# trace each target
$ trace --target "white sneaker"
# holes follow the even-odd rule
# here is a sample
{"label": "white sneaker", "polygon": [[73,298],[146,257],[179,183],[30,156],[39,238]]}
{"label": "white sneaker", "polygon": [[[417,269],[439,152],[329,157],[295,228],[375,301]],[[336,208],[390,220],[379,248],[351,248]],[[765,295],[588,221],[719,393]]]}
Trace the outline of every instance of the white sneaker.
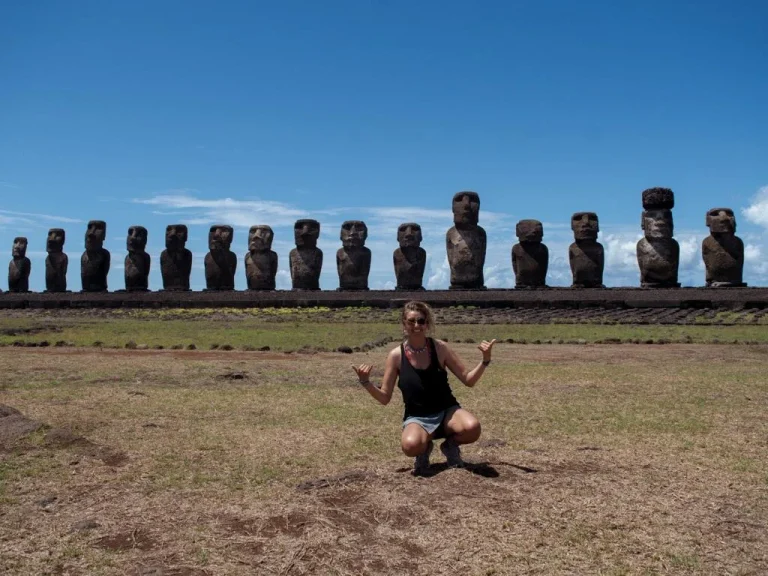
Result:
{"label": "white sneaker", "polygon": [[429,460],[432,451],[434,446],[432,440],[429,440],[427,448],[425,452],[415,457],[414,468],[414,473],[417,475],[423,475],[428,470],[430,465]]}
{"label": "white sneaker", "polygon": [[446,458],[449,467],[463,467],[464,463],[461,456],[459,445],[451,438],[447,438],[440,446],[441,451]]}

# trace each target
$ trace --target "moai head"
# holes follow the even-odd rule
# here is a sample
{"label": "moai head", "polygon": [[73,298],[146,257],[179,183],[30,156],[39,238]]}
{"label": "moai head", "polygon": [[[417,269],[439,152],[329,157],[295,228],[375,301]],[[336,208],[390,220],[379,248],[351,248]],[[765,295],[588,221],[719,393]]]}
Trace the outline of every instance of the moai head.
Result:
{"label": "moai head", "polygon": [[65,242],[66,234],[64,229],[54,228],[49,230],[47,238],[46,247],[47,252],[62,252]]}
{"label": "moai head", "polygon": [[97,250],[102,249],[106,236],[106,222],[97,220],[93,220],[88,222],[85,238],[85,250]]}
{"label": "moai head", "polygon": [[215,251],[216,250],[229,250],[233,239],[233,227],[226,225],[212,225],[209,231],[209,250]]}
{"label": "moai head", "polygon": [[593,212],[577,212],[572,215],[571,223],[571,227],[574,233],[574,237],[576,241],[590,240],[593,241],[597,240],[599,230],[599,226],[597,214]]}
{"label": "moai head", "polygon": [[128,228],[127,241],[127,248],[128,252],[144,252],[145,250],[148,238],[148,233],[146,228],[141,226],[132,226]]}
{"label": "moai head", "polygon": [[267,225],[257,225],[250,228],[249,232],[248,247],[249,252],[265,252],[270,251],[274,237],[274,233],[271,227]]}
{"label": "moai head", "polygon": [[27,238],[23,237],[16,237],[13,242],[12,251],[12,257],[15,259],[23,259],[26,255],[27,248],[28,244]]}
{"label": "moai head", "polygon": [[642,215],[642,229],[647,239],[668,239],[673,237],[674,230],[672,213],[670,209],[653,209],[649,210],[645,210]]}
{"label": "moai head", "polygon": [[541,222],[537,220],[527,219],[529,220],[520,220],[516,226],[516,234],[520,242],[538,243],[542,241],[543,237],[543,226]]}
{"label": "moai head", "polygon": [[364,246],[368,235],[368,230],[366,225],[363,221],[353,220],[342,222],[340,233],[340,237],[343,247],[348,248],[359,248]]}
{"label": "moai head", "polygon": [[416,223],[403,223],[398,228],[397,239],[401,249],[410,248],[418,248],[423,240],[421,226]]}
{"label": "moai head", "polygon": [[733,210],[729,208],[713,208],[707,212],[706,219],[706,224],[709,229],[711,234],[735,234],[736,230],[736,222]]}
{"label": "moai head", "polygon": [[316,248],[320,232],[320,224],[317,220],[309,219],[300,219],[295,222],[294,229],[295,243],[298,248]]}
{"label": "moai head", "polygon": [[456,225],[471,226],[477,226],[479,219],[480,198],[477,193],[470,191],[463,191],[455,194],[452,203],[452,209],[454,217],[454,222]]}
{"label": "moai head", "polygon": [[186,225],[178,224],[168,225],[166,229],[165,240],[166,248],[171,251],[179,251],[184,249],[188,238],[188,229]]}

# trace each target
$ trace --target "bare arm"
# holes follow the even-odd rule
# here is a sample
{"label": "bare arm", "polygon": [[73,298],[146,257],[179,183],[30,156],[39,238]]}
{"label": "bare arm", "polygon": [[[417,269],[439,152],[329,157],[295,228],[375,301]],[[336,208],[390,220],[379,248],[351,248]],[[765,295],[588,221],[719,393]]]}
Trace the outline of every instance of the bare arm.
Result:
{"label": "bare arm", "polygon": [[370,376],[373,366],[364,364],[359,366],[353,366],[360,382],[369,394],[383,405],[387,405],[391,400],[399,370],[400,351],[398,347],[389,353],[386,362],[384,374],[381,387],[376,387],[370,380]]}
{"label": "bare arm", "polygon": [[484,340],[478,347],[483,355],[481,362],[469,371],[455,352],[448,345],[441,341],[435,341],[440,343],[438,352],[442,349],[444,357],[444,365],[465,385],[469,387],[473,387],[484,373],[487,363],[490,363],[492,346],[496,341],[495,339],[489,342]]}

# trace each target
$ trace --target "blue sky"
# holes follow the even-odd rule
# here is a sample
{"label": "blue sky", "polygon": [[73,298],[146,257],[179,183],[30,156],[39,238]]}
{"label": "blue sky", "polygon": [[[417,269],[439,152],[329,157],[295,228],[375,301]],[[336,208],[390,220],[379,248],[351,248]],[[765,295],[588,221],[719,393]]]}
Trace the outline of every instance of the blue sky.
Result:
{"label": "blue sky", "polygon": [[70,288],[79,290],[79,260],[88,219],[108,221],[107,247],[112,253],[111,289],[122,289],[126,231],[130,225],[146,225],[153,262],[150,287],[160,289],[159,258],[166,224],[189,222],[193,289],[204,288],[203,262],[210,223],[234,224],[238,289],[246,288],[243,262],[250,225],[271,224],[279,259],[278,288],[289,288],[288,253],[293,246],[292,223],[299,217],[319,219],[325,263],[320,286],[331,290],[339,284],[334,262],[342,220],[366,220],[373,257],[371,288],[392,288],[397,224],[412,220],[422,223],[428,259],[425,285],[437,289],[449,285],[444,236],[452,223],[450,207],[454,192],[475,189],[481,196],[480,224],[488,231],[487,286],[513,287],[510,253],[518,219],[541,219],[550,253],[549,285],[569,285],[570,215],[576,211],[597,211],[606,253],[606,285],[639,286],[634,246],[640,235],[641,191],[651,186],[668,186],[676,192],[675,235],[681,245],[680,281],[693,287],[705,284],[700,251],[706,210],[723,205],[737,210],[738,234],[746,243],[745,282],[768,286],[768,4],[762,0],[590,1],[555,0],[458,2],[452,1],[349,0],[262,2],[164,1],[0,2],[0,245],[9,261],[13,237],[28,236],[32,290],[44,288],[45,233],[50,226],[66,228]]}

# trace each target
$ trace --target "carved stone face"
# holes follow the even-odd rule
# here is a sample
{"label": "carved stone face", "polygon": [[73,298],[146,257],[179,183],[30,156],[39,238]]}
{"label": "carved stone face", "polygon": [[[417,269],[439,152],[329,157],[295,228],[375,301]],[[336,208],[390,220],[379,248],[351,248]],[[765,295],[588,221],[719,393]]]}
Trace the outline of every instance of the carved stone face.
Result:
{"label": "carved stone face", "polygon": [[106,223],[103,221],[90,221],[88,224],[85,236],[85,246],[86,250],[97,250],[102,248],[106,235]]}
{"label": "carved stone face", "polygon": [[363,247],[367,238],[368,232],[366,224],[364,222],[355,220],[346,221],[342,224],[340,232],[340,238],[344,247],[347,248],[356,248]]}
{"label": "carved stone face", "polygon": [[146,228],[139,226],[132,226],[128,229],[127,242],[127,250],[130,252],[143,252],[146,247],[148,236]]}
{"label": "carved stone face", "polygon": [[734,234],[736,230],[736,222],[733,210],[726,208],[715,208],[707,211],[706,224],[712,234]]}
{"label": "carved stone face", "polygon": [[403,223],[398,228],[398,242],[401,248],[414,248],[419,247],[423,239],[422,234],[421,225],[414,223]]}
{"label": "carved stone face", "polygon": [[165,239],[166,248],[171,251],[183,250],[188,239],[188,229],[186,225],[177,224],[167,226],[166,230]]}
{"label": "carved stone face", "polygon": [[318,221],[311,219],[301,219],[296,221],[294,228],[295,243],[298,248],[316,248],[320,232],[320,224]]}
{"label": "carved stone face", "polygon": [[571,227],[574,233],[575,240],[596,240],[599,232],[599,226],[597,214],[593,212],[578,212],[573,214],[571,221]]}
{"label": "carved stone face", "polygon": [[59,252],[63,251],[65,240],[66,235],[64,229],[58,229],[54,228],[49,230],[47,238],[46,248],[47,252]]}
{"label": "carved stone face", "polygon": [[209,235],[209,250],[229,250],[233,239],[233,227],[226,225],[215,225],[210,228]]}
{"label": "carved stone face", "polygon": [[467,191],[455,193],[453,198],[452,207],[454,218],[454,223],[458,225],[471,226],[478,225],[479,217],[480,200],[478,193]]}
{"label": "carved stone face", "polygon": [[25,258],[28,244],[27,238],[23,237],[15,237],[12,248],[12,258]]}
{"label": "carved stone face", "polygon": [[672,212],[668,209],[658,209],[654,210],[647,210],[643,212],[642,219],[642,228],[647,239],[657,239],[672,238],[674,232]]}
{"label": "carved stone face", "polygon": [[541,242],[543,238],[543,226],[541,222],[537,220],[520,220],[516,226],[516,234],[520,242]]}
{"label": "carved stone face", "polygon": [[250,252],[265,252],[271,250],[274,234],[270,226],[264,225],[258,225],[250,228],[249,233],[249,241],[248,248]]}

